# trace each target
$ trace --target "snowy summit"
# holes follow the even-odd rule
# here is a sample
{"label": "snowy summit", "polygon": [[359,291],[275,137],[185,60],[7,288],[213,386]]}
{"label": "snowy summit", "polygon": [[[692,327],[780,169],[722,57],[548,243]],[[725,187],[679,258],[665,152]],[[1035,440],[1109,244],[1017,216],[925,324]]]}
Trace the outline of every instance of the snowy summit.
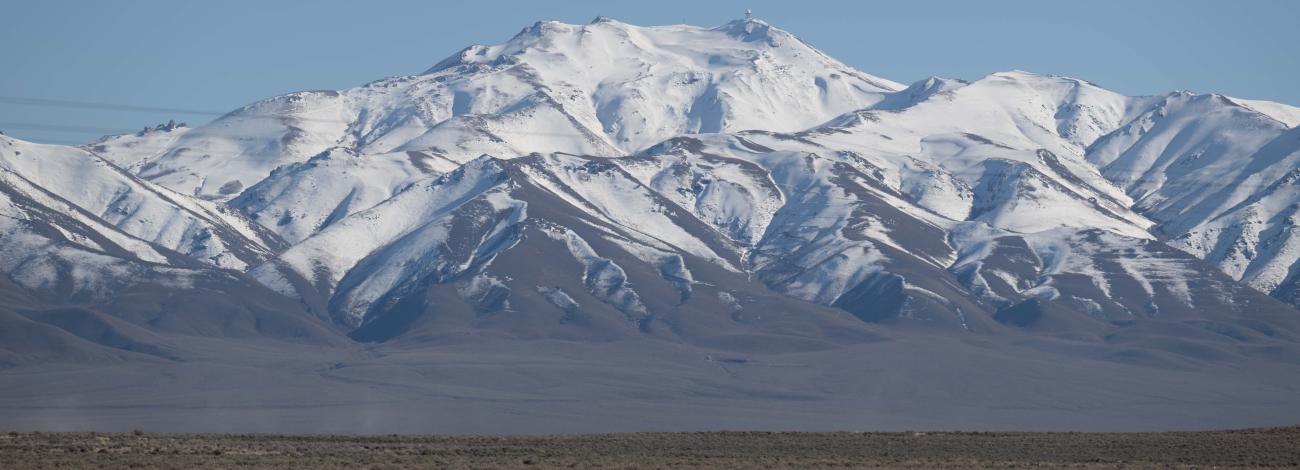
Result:
{"label": "snowy summit", "polygon": [[[972,379],[972,399],[1004,410],[1074,394],[1070,385],[1049,386],[1043,398],[1027,396],[1065,373],[1025,359],[1042,355],[1077,367],[1115,393],[1097,395],[1102,401],[1154,393],[1181,397],[1182,371],[1250,363],[1237,379],[1295,414],[1294,384],[1263,370],[1293,371],[1300,353],[1300,139],[1300,109],[1276,103],[1184,92],[1128,97],[1084,80],[1016,70],[968,80],[931,77],[907,86],[853,69],[748,12],[746,17],[717,27],[632,25],[602,16],[585,25],[539,21],[498,45],[470,45],[418,75],[390,77],[345,90],[290,93],[250,104],[199,127],[170,123],[76,147],[35,144],[0,135],[0,294],[22,309],[0,306],[0,319],[38,338],[0,354],[7,363],[74,358],[197,360],[224,348],[217,339],[348,349],[359,343],[397,348],[369,360],[406,366],[422,351],[491,343],[505,357],[546,343],[539,355],[564,364],[586,354],[652,363],[612,389],[654,398],[689,396],[692,382],[718,385],[693,397],[800,397],[811,404],[872,389],[958,412],[951,396],[866,382],[877,373],[924,385],[972,367],[987,353],[1052,379],[1022,379],[1006,391],[999,380]],[[545,372],[519,372],[535,381],[483,394],[551,400]],[[876,346],[927,364],[909,368],[871,362]],[[801,380],[763,382],[779,364],[808,370]],[[302,368],[343,378],[350,357]],[[1180,423],[1196,414],[1164,408],[1152,412],[1156,423]],[[376,370],[350,384],[408,380]],[[30,312],[69,312],[33,327]],[[1168,381],[1149,384],[1143,368],[1154,364]],[[667,389],[653,387],[647,371],[666,374]],[[426,374],[456,384],[456,370]],[[597,385],[610,375],[573,372]],[[1248,392],[1214,389],[1213,400]],[[113,334],[84,334],[88,323]],[[178,336],[217,340],[190,344]]]}

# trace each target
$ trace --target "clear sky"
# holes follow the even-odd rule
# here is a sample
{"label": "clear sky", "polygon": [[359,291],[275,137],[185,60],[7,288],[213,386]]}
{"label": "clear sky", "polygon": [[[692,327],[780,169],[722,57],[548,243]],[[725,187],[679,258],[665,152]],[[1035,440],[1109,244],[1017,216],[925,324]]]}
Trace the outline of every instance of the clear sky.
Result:
{"label": "clear sky", "polygon": [[906,83],[932,76],[972,79],[997,71],[1017,69],[1082,78],[1126,94],[1152,94],[1183,89],[1300,105],[1300,0],[1220,1],[1182,0],[968,1],[768,1],[764,0],[536,1],[288,1],[0,0],[0,131],[35,141],[79,143],[116,129],[129,130],[173,118],[194,123],[211,119],[212,115],[22,104],[24,98],[224,112],[255,100],[296,90],[345,88],[388,76],[418,73],[471,43],[500,43],[539,19],[584,23],[601,15],[640,25],[687,23],[712,27],[742,16],[745,9],[865,72]]}

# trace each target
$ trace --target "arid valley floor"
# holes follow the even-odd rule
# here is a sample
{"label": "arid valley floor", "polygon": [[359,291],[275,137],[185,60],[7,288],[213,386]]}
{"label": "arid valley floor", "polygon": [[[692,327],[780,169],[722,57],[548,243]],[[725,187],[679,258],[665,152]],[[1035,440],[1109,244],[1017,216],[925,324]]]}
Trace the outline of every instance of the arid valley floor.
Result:
{"label": "arid valley floor", "polygon": [[1095,468],[1294,468],[1300,465],[1300,427],[1220,431],[1151,433],[782,433],[753,432],[645,433],[521,437],[331,436],[117,433],[0,433],[0,467],[11,469],[48,468],[478,468],[520,467],[541,468],[655,468],[858,467],[973,468],[1050,467]]}

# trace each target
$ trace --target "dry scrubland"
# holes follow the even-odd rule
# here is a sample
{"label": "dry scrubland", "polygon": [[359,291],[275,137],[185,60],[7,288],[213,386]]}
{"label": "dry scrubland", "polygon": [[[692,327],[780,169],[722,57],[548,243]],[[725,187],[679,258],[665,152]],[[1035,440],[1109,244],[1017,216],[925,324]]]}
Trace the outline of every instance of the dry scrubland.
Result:
{"label": "dry scrubland", "polygon": [[1170,467],[1224,468],[1241,467],[1300,467],[1300,427],[1177,433],[767,433],[761,432],[663,433],[522,437],[485,437],[217,435],[70,433],[9,433],[0,435],[0,468],[15,469],[38,468],[290,468],[563,467],[882,467],[953,468],[1022,466],[1088,468]]}

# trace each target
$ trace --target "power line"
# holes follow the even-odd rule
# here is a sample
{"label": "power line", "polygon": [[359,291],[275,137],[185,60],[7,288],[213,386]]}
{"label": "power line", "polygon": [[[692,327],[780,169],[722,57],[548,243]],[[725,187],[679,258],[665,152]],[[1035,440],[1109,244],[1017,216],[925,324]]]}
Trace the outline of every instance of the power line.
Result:
{"label": "power line", "polygon": [[[57,125],[58,124],[0,122],[0,131],[7,129],[18,129],[45,132],[104,135],[132,134],[138,132],[138,130],[81,126]],[[1116,179],[1103,178],[1120,188],[1126,185],[1142,183],[1162,178],[1165,175],[1151,175],[1139,178],[1122,180]],[[488,131],[494,134],[534,135],[572,137],[581,134],[551,133],[542,133],[523,131],[502,130],[504,131]],[[971,168],[957,170],[945,169],[944,173],[958,178],[982,175],[986,172]],[[60,139],[41,139],[46,142],[72,146],[79,146],[88,144],[89,142]],[[217,153],[212,156],[235,157],[245,157],[272,156],[268,154],[225,154]],[[1247,184],[1243,183],[1238,186],[1260,188],[1273,184],[1265,181]],[[1164,186],[1175,186],[1193,184],[1186,182],[1178,183],[1165,183]],[[673,154],[663,154],[668,157]]]}
{"label": "power line", "polygon": [[72,147],[76,147],[87,144],[85,142],[76,140],[62,139],[54,139],[46,138],[41,140],[40,144],[49,145],[62,145]]}
{"label": "power line", "polygon": [[5,129],[16,129],[40,131],[72,133],[89,134],[121,134],[135,131],[116,128],[111,128],[50,124],[28,123],[0,122],[0,128]]}
{"label": "power line", "polygon": [[[114,110],[136,112],[169,113],[214,116],[223,116],[230,113],[209,110],[148,106],[69,100],[8,96],[0,95],[0,103],[35,106],[82,109]],[[130,129],[38,123],[0,122],[0,130],[5,128],[60,133],[89,134],[102,136],[135,133],[139,129]],[[289,115],[245,113],[239,113],[238,117],[242,118],[283,120],[287,118],[295,121],[351,124],[356,121],[309,118]],[[509,130],[474,129],[464,128],[473,132],[483,132],[490,136],[494,134],[563,137],[585,136],[582,132],[568,133]],[[972,169],[955,170],[945,169],[945,173],[957,177],[982,174],[983,172]],[[1144,176],[1131,181],[1110,181],[1117,185],[1140,183],[1151,180],[1159,176]],[[67,145],[82,145],[87,142],[72,142],[60,139],[42,139],[49,142]],[[389,129],[395,130],[407,127],[418,127],[418,124],[404,124]],[[439,124],[427,124],[428,131],[439,128]],[[1267,184],[1261,182],[1256,185],[1262,187]]]}
{"label": "power line", "polygon": [[0,96],[0,103],[34,106],[88,109],[115,110],[123,111],[201,115],[220,116],[226,113],[215,111],[165,107],[143,106],[93,102],[69,100],[64,100],[7,96]]}
{"label": "power line", "polygon": [[[82,109],[116,110],[120,111],[200,115],[222,117],[235,111],[223,112],[207,110],[130,105],[70,100],[62,100],[5,96],[0,96],[0,103],[35,106]],[[267,119],[344,124],[351,124],[357,121],[338,119],[329,119],[306,117],[290,114],[276,114],[243,112],[235,115],[240,118],[251,119]],[[502,133],[562,136],[570,136],[573,134],[506,131],[492,131]],[[403,125],[396,128],[409,127],[408,125]]]}
{"label": "power line", "polygon": [[[61,108],[113,110],[136,112],[169,113],[214,116],[224,116],[231,113],[206,110],[145,106],[71,100],[63,100],[6,96],[0,96],[0,103]],[[60,132],[120,134],[135,132],[135,130],[40,124],[8,123],[0,123],[0,126],[18,129],[37,130]],[[357,121],[337,119],[324,119],[282,114],[250,113],[238,113],[237,117],[245,119],[270,119],[295,122],[313,122],[343,124],[352,124]],[[583,133],[565,133],[507,130],[484,130],[491,134],[501,134],[572,137]],[[409,127],[418,127],[418,124],[403,124],[392,128],[394,130]],[[428,123],[427,127],[431,130],[438,125],[434,123]],[[38,130],[35,126],[43,127]]]}

